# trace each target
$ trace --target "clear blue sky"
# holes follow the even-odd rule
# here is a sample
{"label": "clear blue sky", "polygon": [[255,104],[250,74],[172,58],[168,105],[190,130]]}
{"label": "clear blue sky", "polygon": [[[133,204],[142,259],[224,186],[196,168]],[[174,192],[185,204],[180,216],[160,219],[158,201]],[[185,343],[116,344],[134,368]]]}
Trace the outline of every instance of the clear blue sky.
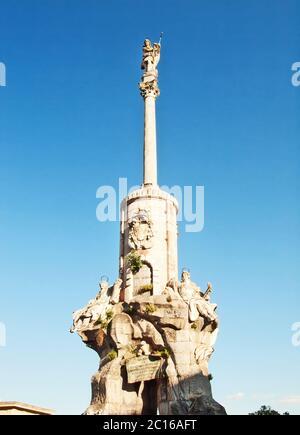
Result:
{"label": "clear blue sky", "polygon": [[78,336],[69,335],[72,311],[84,305],[97,292],[100,275],[106,274],[114,281],[118,271],[118,223],[99,223],[96,219],[96,189],[103,184],[117,186],[119,176],[127,177],[131,185],[141,182],[143,104],[137,86],[140,76],[140,48],[145,36],[155,39],[164,31],[160,73],[161,96],[157,106],[160,184],[205,185],[205,229],[197,234],[181,232],[179,246],[180,266],[190,267],[194,280],[204,287],[208,280],[213,282],[221,320],[221,331],[211,363],[214,395],[232,413],[247,413],[268,403],[278,409],[300,414],[300,349],[291,345],[291,324],[300,320],[299,269],[300,216],[299,199],[300,177],[300,88],[291,86],[291,64],[300,60],[300,3],[295,0],[155,0],[151,1],[51,0],[2,0],[0,7],[0,60],[7,66],[7,88],[0,88],[0,296],[0,321],[7,327],[7,347],[0,347],[0,400],[18,400],[56,409],[60,413],[81,413],[90,401],[90,378],[98,366],[98,356],[82,345]]}

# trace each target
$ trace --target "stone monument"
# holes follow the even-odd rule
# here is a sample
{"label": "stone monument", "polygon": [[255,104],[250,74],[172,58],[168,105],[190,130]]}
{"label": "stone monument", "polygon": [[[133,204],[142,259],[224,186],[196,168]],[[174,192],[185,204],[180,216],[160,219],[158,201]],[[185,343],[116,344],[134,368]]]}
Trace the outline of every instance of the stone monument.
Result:
{"label": "stone monument", "polygon": [[92,397],[90,406],[85,410],[85,415],[156,415],[159,411],[159,415],[221,415],[226,413],[224,408],[213,399],[212,395],[208,363],[213,351],[218,332],[219,321],[216,312],[217,305],[210,302],[212,287],[210,282],[205,293],[193,282],[189,270],[184,270],[178,281],[177,233],[177,220],[178,204],[174,197],[160,189],[157,183],[157,157],[155,104],[159,93],[157,68],[160,58],[161,44],[146,39],[143,46],[142,65],[143,74],[139,86],[144,102],[144,174],[142,187],[128,195],[121,203],[119,278],[111,286],[104,279],[100,284],[100,291],[84,308],[74,312],[72,332],[77,332],[85,344],[97,352],[100,358],[100,367],[92,379]]}

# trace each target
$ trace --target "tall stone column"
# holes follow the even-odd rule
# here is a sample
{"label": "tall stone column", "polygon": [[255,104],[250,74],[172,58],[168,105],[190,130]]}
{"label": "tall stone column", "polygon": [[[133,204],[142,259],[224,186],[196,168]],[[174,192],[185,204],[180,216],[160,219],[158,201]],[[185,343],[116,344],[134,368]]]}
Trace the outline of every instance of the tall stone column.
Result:
{"label": "tall stone column", "polygon": [[142,82],[143,86],[147,83],[146,88],[142,88],[141,93],[144,98],[144,168],[144,175],[143,184],[146,186],[150,185],[155,186],[157,185],[157,155],[156,132],[156,99],[159,91],[156,83],[156,79],[154,77],[154,82]]}
{"label": "tall stone column", "polygon": [[158,85],[158,72],[157,67],[160,57],[160,44],[158,43],[152,47],[150,41],[146,40],[143,49],[143,55],[142,68],[144,71],[140,84],[140,88],[141,94],[144,99],[144,177],[143,182],[144,186],[157,186],[157,155],[156,132],[156,99],[160,93]]}

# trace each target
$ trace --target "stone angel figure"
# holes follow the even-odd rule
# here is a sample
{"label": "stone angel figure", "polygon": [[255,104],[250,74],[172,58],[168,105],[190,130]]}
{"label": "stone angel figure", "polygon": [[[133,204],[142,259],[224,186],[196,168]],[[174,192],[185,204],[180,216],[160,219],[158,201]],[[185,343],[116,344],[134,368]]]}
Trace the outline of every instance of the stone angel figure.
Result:
{"label": "stone angel figure", "polygon": [[141,69],[145,70],[146,74],[148,72],[155,72],[160,59],[160,52],[161,46],[160,42],[158,43],[154,43],[152,47],[152,45],[150,40],[149,39],[145,39],[143,47],[143,56],[142,60]]}

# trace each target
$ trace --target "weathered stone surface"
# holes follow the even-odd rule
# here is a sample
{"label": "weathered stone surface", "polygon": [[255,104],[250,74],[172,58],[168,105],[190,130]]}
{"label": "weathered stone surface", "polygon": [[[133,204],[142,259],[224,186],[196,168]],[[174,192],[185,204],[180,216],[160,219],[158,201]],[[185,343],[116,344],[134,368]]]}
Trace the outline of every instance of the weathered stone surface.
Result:
{"label": "weathered stone surface", "polygon": [[111,324],[110,335],[113,340],[118,348],[126,347],[131,343],[134,331],[133,324],[130,316],[124,313],[123,314],[119,314],[115,316],[112,320]]}
{"label": "weathered stone surface", "polygon": [[144,404],[141,395],[143,390],[140,384],[135,384],[129,385],[126,379],[125,372],[120,365],[120,361],[118,358],[104,365],[92,378],[92,401],[90,406],[85,412],[86,415],[117,415],[115,414],[130,415],[141,414]]}
{"label": "weathered stone surface", "polygon": [[182,329],[178,331],[175,332],[173,339],[170,340],[170,342],[174,342],[179,343],[182,345],[181,343],[189,343],[191,340],[191,332],[189,328],[185,329]]}
{"label": "weathered stone surface", "polygon": [[[148,412],[155,413],[155,406],[160,409],[160,414],[222,414],[225,410],[213,400],[208,375],[208,362],[212,353],[218,330],[218,318],[208,319],[200,306],[199,318],[194,322],[190,321],[189,303],[176,298],[167,303],[165,296],[136,296],[130,304],[114,303],[112,311],[106,310],[101,322],[86,325],[86,330],[82,328],[78,332],[88,345],[97,351],[101,357],[100,371],[93,377],[92,402],[86,414],[142,414]],[[89,310],[93,307],[89,305]]]}
{"label": "weathered stone surface", "polygon": [[150,322],[144,319],[140,319],[137,323],[137,325],[139,328],[143,338],[147,341],[152,345],[153,349],[158,349],[156,348],[164,347],[165,344],[163,339],[161,335],[158,331],[156,327]]}
{"label": "weathered stone surface", "polygon": [[225,408],[217,402],[211,396],[203,395],[190,400],[190,404],[189,411],[189,415],[225,415],[226,413]]}
{"label": "weathered stone surface", "polygon": [[[153,297],[151,303],[156,310],[150,316],[155,319],[160,327],[170,327],[179,330],[184,329],[188,321],[187,312],[188,314],[188,309],[186,305],[181,302],[181,304],[176,303],[175,301],[174,305],[165,301],[159,304],[157,302],[157,297]],[[141,304],[141,310],[143,313],[147,313],[147,306],[149,306],[149,302],[144,300]]]}

